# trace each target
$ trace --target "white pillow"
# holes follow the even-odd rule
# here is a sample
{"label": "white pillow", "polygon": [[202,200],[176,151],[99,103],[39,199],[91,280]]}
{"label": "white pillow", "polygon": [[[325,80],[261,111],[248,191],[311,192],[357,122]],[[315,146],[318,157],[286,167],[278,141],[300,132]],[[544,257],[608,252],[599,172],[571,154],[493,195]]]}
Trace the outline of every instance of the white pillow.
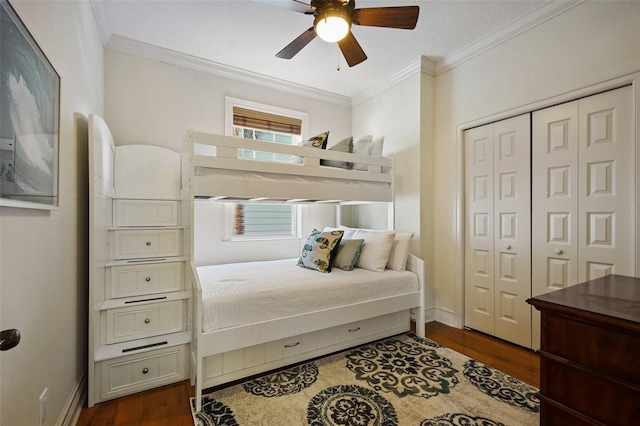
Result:
{"label": "white pillow", "polygon": [[384,136],[380,136],[372,140],[372,141],[369,146],[369,150],[368,155],[373,156],[381,157],[382,155],[384,143]]}
{"label": "white pillow", "polygon": [[384,272],[392,248],[396,231],[385,231],[358,229],[351,229],[354,231],[350,239],[364,239],[365,243],[362,249],[360,257],[356,266],[361,268],[379,272]]}
{"label": "white pillow", "polygon": [[[370,135],[365,135],[357,141],[353,143],[353,153],[359,155],[363,155],[367,156],[370,155],[371,146],[371,142],[374,136]],[[368,164],[362,163],[354,163],[352,167],[353,170],[368,171]]]}
{"label": "white pillow", "polygon": [[386,267],[386,268],[401,272],[405,271],[409,250],[410,242],[414,234],[413,232],[409,233],[396,233],[393,244]]}
{"label": "white pillow", "polygon": [[354,239],[353,237],[355,230],[355,229],[350,228],[343,226],[338,228],[330,227],[324,227],[323,232],[330,232],[336,230],[340,230],[344,231],[343,238],[345,240],[350,239]]}

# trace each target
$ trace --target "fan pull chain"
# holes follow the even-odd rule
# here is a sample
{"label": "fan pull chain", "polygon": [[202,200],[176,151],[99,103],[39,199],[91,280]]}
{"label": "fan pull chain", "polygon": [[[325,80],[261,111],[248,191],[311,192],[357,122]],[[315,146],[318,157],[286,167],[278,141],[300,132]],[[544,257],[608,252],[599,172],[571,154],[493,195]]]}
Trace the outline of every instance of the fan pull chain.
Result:
{"label": "fan pull chain", "polygon": [[337,71],[340,71],[340,53],[338,53],[338,58],[337,63],[338,61],[336,68]]}

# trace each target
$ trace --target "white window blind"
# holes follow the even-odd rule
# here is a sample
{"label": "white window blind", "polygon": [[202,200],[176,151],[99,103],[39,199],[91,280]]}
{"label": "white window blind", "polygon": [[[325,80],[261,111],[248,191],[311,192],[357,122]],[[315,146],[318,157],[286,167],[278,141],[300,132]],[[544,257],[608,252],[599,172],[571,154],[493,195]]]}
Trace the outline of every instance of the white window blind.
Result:
{"label": "white window blind", "polygon": [[295,235],[294,225],[295,225],[293,206],[280,204],[236,204],[234,212],[234,236],[257,237],[291,237]]}

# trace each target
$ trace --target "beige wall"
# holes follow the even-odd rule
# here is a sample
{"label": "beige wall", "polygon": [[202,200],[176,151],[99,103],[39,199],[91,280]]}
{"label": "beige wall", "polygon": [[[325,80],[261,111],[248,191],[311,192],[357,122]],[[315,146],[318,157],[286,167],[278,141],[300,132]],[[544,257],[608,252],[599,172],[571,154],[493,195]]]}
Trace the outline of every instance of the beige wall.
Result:
{"label": "beige wall", "polygon": [[375,136],[384,136],[383,156],[394,158],[395,180],[395,226],[398,231],[407,232],[416,232],[411,244],[411,252],[420,256],[420,181],[417,177],[420,173],[420,73],[416,71],[413,75],[392,86],[381,93],[353,107],[352,127],[355,138],[368,134]]}
{"label": "beige wall", "polygon": [[18,328],[22,333],[22,341],[17,347],[1,354],[0,407],[2,425],[39,425],[38,399],[44,387],[49,390],[47,426],[55,424],[86,369],[88,273],[87,269],[88,227],[87,209],[88,201],[86,120],[76,114],[103,113],[103,49],[89,2],[15,1],[12,4],[61,76],[59,175],[59,210],[47,211],[0,207],[0,279],[2,328]]}
{"label": "beige wall", "polygon": [[[114,50],[107,49],[105,55],[105,119],[111,130],[117,145],[140,143],[162,146],[180,152],[187,129],[225,134],[225,97],[228,96],[278,107],[309,113],[309,136],[330,130],[328,147],[351,135],[351,108],[277,90],[167,64]],[[196,202],[195,213],[197,232],[195,238],[195,260],[198,265],[298,257],[301,249],[300,239],[291,239],[268,241],[225,241],[225,209],[222,203]],[[302,236],[304,241],[312,227],[335,226],[335,209],[318,207],[302,207]]]}
{"label": "beige wall", "polygon": [[[434,307],[433,282],[434,273],[433,260],[433,153],[434,77],[417,70],[414,74],[361,103],[353,107],[353,132],[356,138],[363,135],[385,136],[383,155],[394,158],[395,180],[395,230],[402,232],[415,232],[410,249],[411,253],[425,259],[426,301],[427,309]],[[376,223],[374,216],[380,215],[380,209],[361,208],[357,218],[358,226],[369,227],[383,227],[384,224]]]}
{"label": "beige wall", "polygon": [[351,135],[351,108],[333,104],[248,83],[229,79],[113,50],[105,49],[105,120],[111,129],[116,145],[143,143],[166,147],[178,152],[182,150],[182,143],[188,129],[221,134],[225,134],[225,96],[237,98],[292,110],[309,113],[309,136],[330,130],[328,147]]}
{"label": "beige wall", "polygon": [[586,2],[436,77],[435,97],[436,101],[435,192],[437,201],[435,215],[435,275],[436,303],[444,318],[451,319],[454,313],[460,317],[461,297],[456,292],[456,275],[460,267],[456,251],[456,228],[459,169],[461,159],[456,128],[470,122],[480,123],[484,117],[507,116],[512,109],[520,108],[521,113],[529,105],[601,82],[635,72],[640,71],[640,2]]}

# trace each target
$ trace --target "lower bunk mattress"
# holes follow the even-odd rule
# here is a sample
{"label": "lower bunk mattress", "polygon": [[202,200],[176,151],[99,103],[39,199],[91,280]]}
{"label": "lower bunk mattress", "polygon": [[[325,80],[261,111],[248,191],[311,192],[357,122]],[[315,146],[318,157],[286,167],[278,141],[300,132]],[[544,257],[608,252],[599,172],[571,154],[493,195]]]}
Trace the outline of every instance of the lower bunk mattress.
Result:
{"label": "lower bunk mattress", "polygon": [[390,270],[375,272],[359,268],[349,271],[334,268],[330,273],[322,273],[297,266],[297,259],[290,259],[205,266],[196,267],[202,288],[203,332],[207,332],[286,317],[420,291],[417,274],[407,271],[401,272]]}

